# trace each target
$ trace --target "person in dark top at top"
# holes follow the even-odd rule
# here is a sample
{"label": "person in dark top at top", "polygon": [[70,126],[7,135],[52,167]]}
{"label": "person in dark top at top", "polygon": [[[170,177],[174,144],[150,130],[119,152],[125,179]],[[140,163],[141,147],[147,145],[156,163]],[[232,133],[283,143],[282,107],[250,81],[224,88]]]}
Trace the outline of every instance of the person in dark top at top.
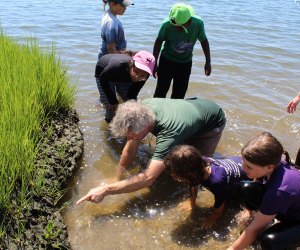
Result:
{"label": "person in dark top at top", "polygon": [[[153,55],[146,51],[139,51],[132,56],[132,57],[126,54],[108,54],[100,57],[96,65],[95,74],[97,84],[100,96],[100,101],[104,106],[106,110],[105,116],[105,120],[109,123],[112,119],[119,104],[116,93],[118,93],[123,101],[126,101],[132,99],[137,99],[138,94],[151,74],[152,76],[155,63],[155,59]],[[130,88],[122,88],[122,84],[131,84]]]}

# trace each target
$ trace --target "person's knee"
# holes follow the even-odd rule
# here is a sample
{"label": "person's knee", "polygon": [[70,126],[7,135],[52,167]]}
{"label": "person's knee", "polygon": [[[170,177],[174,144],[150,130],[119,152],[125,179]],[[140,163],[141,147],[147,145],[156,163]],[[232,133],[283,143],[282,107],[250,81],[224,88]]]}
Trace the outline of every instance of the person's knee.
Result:
{"label": "person's knee", "polygon": [[261,247],[262,250],[279,250],[283,249],[288,250],[296,250],[297,248],[298,247],[293,245],[295,244],[289,244],[289,239],[277,233],[266,232],[261,235],[259,239]]}
{"label": "person's knee", "polygon": [[263,194],[265,188],[262,183],[251,181],[240,181],[241,191],[248,195],[249,194],[255,193],[256,194]]}
{"label": "person's knee", "polygon": [[260,238],[260,243],[262,250],[268,250],[277,249],[275,248],[274,248],[275,234],[263,234]]}
{"label": "person's knee", "polygon": [[246,206],[247,209],[252,210],[257,210],[260,205],[265,191],[265,187],[260,183],[251,181],[241,181],[240,184],[240,196],[242,204]]}

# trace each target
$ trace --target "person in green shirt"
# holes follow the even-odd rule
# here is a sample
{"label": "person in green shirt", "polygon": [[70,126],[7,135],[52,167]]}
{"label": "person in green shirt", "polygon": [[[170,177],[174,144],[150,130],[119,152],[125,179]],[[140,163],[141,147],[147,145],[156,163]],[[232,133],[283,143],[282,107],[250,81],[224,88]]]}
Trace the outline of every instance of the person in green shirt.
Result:
{"label": "person in green shirt", "polygon": [[97,203],[101,202],[106,196],[111,195],[133,192],[143,188],[151,186],[156,179],[165,170],[164,159],[173,147],[182,144],[188,144],[194,146],[199,149],[202,154],[206,156],[212,156],[220,139],[226,123],[225,115],[221,107],[212,101],[196,98],[180,100],[156,98],[153,98],[142,101],[144,102],[128,101],[119,105],[114,118],[110,124],[110,128],[113,135],[117,137],[125,137],[127,141],[122,153],[119,163],[118,170],[118,177],[123,178],[136,156],[140,142],[149,133],[156,135],[156,145],[153,156],[150,160],[145,171],[120,181],[91,189],[87,194],[77,201],[77,205],[86,200]]}
{"label": "person in green shirt", "polygon": [[[194,11],[192,6],[183,3],[179,3],[172,6],[168,19],[166,17],[161,26],[153,48],[153,54],[156,60],[154,75],[157,75],[157,84],[154,97],[165,98],[170,86],[172,79],[173,81],[173,88],[171,98],[176,99],[183,99],[187,90],[192,67],[192,59],[194,46],[197,40],[199,40],[201,44],[206,60],[204,68],[205,74],[208,77],[211,73],[211,63],[209,43],[205,33],[203,21],[198,17],[194,15]],[[157,61],[160,54],[159,62]]]}

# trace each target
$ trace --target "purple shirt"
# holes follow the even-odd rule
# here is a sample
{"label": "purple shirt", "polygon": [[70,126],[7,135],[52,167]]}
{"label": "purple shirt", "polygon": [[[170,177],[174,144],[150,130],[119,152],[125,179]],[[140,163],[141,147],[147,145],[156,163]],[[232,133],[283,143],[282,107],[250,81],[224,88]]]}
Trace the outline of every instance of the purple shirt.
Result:
{"label": "purple shirt", "polygon": [[274,214],[284,215],[295,219],[300,220],[300,172],[296,169],[285,162],[282,162],[275,170],[272,174],[269,180],[264,179],[266,187],[266,192],[263,198],[262,203],[259,210],[262,214],[269,215],[276,215]]}
{"label": "purple shirt", "polygon": [[224,159],[214,159],[208,158],[210,161],[211,173],[208,179],[201,184],[208,189],[213,193],[215,200],[214,208],[219,208],[228,197],[232,193],[237,193],[239,186],[239,182],[242,180],[249,180],[245,173],[242,169],[242,157],[238,156],[234,156]]}

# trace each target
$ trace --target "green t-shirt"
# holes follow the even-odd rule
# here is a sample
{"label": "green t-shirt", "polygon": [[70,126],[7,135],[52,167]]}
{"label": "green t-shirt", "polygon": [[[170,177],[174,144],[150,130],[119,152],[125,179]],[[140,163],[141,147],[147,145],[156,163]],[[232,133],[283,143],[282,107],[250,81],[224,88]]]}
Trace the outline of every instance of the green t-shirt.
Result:
{"label": "green t-shirt", "polygon": [[226,121],[224,112],[217,104],[209,100],[196,98],[183,100],[179,99],[152,98],[143,101],[143,103],[152,109],[156,116],[156,122],[155,127],[152,133],[157,137],[155,150],[152,159],[163,160],[172,148],[177,145],[182,144],[185,140],[189,139],[194,135],[200,133],[204,133],[215,128],[222,126]]}
{"label": "green t-shirt", "polygon": [[195,44],[198,39],[201,42],[205,40],[206,38],[203,21],[197,16],[193,16],[190,24],[187,28],[188,33],[183,30],[177,30],[175,26],[171,24],[169,18],[166,18],[163,22],[160,28],[158,35],[158,40],[164,41],[161,53],[168,59],[175,62],[184,63],[190,62],[192,60],[193,50]]}

